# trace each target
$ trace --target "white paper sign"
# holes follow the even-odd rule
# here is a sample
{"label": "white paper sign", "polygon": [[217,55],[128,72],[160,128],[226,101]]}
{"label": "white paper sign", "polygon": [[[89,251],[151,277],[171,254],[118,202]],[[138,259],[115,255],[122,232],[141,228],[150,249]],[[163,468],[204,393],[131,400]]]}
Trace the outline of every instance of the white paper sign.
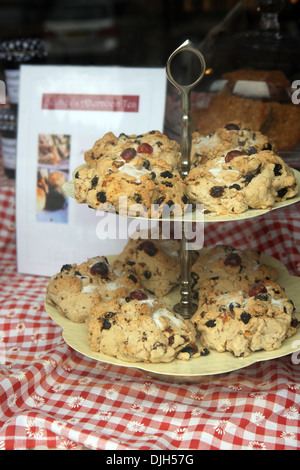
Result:
{"label": "white paper sign", "polygon": [[[72,199],[64,198],[60,189],[63,182],[71,178],[72,171],[79,165],[84,163],[84,152],[92,147],[95,141],[111,130],[116,136],[123,132],[127,134],[140,134],[155,129],[163,132],[166,92],[166,76],[165,69],[80,66],[21,66],[20,80],[18,121],[16,203],[18,272],[49,276],[56,273],[65,263],[79,263],[92,256],[116,254],[120,253],[127,240],[128,227],[132,221],[113,215],[111,222],[122,235],[122,239],[98,238],[97,233],[97,225],[99,221],[99,214],[85,205],[79,205]],[[102,217],[108,216],[102,213]]]}

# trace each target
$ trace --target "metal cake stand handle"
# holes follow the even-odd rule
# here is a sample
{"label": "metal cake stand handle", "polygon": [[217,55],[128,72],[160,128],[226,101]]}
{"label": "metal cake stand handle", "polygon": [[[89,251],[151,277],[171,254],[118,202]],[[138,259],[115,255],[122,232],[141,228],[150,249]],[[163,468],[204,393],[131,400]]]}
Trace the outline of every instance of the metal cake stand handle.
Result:
{"label": "metal cake stand handle", "polygon": [[[187,176],[190,170],[191,162],[191,148],[192,142],[190,124],[191,100],[191,91],[202,79],[205,73],[206,67],[205,61],[203,56],[190,40],[187,40],[171,54],[167,62],[166,70],[168,79],[177,89],[181,94],[181,137],[180,141],[181,153],[181,165],[180,172],[183,179]],[[181,275],[181,301],[173,307],[174,311],[181,314],[184,318],[190,318],[197,309],[197,305],[192,300],[190,276],[191,258],[191,251],[187,249],[187,242],[184,227],[184,223],[182,223],[182,233],[180,249]],[[174,78],[171,72],[171,65],[175,56],[185,52],[191,52],[199,59],[201,67],[200,73],[197,79],[191,84],[183,85],[177,82]]]}

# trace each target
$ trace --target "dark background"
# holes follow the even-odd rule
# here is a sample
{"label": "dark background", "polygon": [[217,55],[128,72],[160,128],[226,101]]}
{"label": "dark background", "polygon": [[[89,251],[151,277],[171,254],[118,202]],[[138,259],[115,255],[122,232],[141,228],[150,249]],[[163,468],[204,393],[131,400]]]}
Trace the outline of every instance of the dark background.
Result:
{"label": "dark background", "polygon": [[[141,66],[164,66],[170,53],[188,38],[199,46],[212,27],[216,26],[238,2],[237,0],[103,0],[72,1],[38,0],[0,0],[0,35],[1,41],[11,38],[38,37],[45,39],[48,53],[46,62],[50,64],[75,64]],[[300,23],[299,18],[300,0],[288,0],[280,14],[282,32],[298,37],[300,33]],[[259,20],[258,0],[244,0],[243,5],[243,14],[232,28],[231,33],[256,28]],[[59,12],[55,13],[56,8],[66,5],[70,9],[64,24],[66,30],[61,33],[67,36],[68,46],[48,24],[53,16],[55,25],[62,20]],[[111,21],[108,26],[92,32],[93,19],[101,19],[102,14]],[[110,46],[106,47],[105,42],[109,37],[111,41]],[[85,30],[80,26],[80,22],[85,25]],[[72,18],[72,6],[75,14]]]}

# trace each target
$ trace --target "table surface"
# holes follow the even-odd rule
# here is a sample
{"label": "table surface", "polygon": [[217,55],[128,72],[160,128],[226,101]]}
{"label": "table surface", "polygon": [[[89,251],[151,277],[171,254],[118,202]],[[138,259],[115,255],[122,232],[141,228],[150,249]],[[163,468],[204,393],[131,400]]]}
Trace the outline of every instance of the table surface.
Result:
{"label": "table surface", "polygon": [[[163,450],[178,452],[182,450],[296,450],[300,448],[300,366],[300,353],[254,364],[248,367],[222,375],[207,377],[200,383],[171,383],[152,378],[137,370],[102,363],[86,357],[75,351],[64,342],[61,328],[52,321],[45,311],[44,305],[45,291],[48,279],[36,276],[22,275],[17,272],[15,220],[15,184],[5,176],[0,167],[0,272],[1,278],[0,301],[0,450],[43,449],[149,450],[153,452]],[[275,211],[254,220],[209,225],[205,238],[205,245],[212,246],[218,243],[227,243],[239,248],[255,248],[281,260],[293,275],[300,276],[300,203],[291,208]]]}

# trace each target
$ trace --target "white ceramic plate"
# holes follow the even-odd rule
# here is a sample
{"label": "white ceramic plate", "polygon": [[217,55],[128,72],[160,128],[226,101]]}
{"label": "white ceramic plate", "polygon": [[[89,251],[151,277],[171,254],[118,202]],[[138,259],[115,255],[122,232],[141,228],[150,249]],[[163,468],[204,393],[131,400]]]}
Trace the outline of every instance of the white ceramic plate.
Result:
{"label": "white ceramic plate", "polygon": [[[292,198],[282,202],[276,202],[271,209],[252,209],[244,212],[240,214],[230,214],[214,213],[204,214],[203,219],[204,222],[221,222],[238,220],[242,220],[259,216],[269,212],[280,208],[285,207],[300,201],[300,191],[299,189],[298,195]],[[85,165],[81,165],[74,170],[72,175],[72,179],[63,185],[63,189],[66,195],[71,198],[75,199],[74,182],[74,176],[77,171]],[[184,219],[187,222],[196,220],[195,213],[185,216]],[[294,174],[298,182],[299,188],[300,188],[300,172],[294,169],[293,170]],[[163,220],[181,220],[173,217],[169,219],[164,218]],[[158,218],[152,217],[151,220],[162,220]],[[197,220],[199,223],[199,218]]]}
{"label": "white ceramic plate", "polygon": [[[88,343],[88,335],[85,324],[81,324],[72,322],[63,316],[52,306],[46,303],[45,306],[47,312],[54,322],[61,326],[63,330],[63,337],[68,345],[83,355],[102,362],[116,365],[138,369],[146,374],[168,382],[197,382],[206,381],[217,374],[223,374],[246,367],[256,362],[270,360],[294,353],[300,350],[300,327],[294,336],[285,341],[279,349],[274,351],[259,351],[251,353],[248,357],[242,358],[236,358],[230,352],[219,353],[212,350],[208,356],[202,356],[198,358],[192,358],[188,361],[175,360],[170,363],[163,363],[153,364],[138,362],[125,362],[115,358],[99,353],[92,351]],[[285,288],[287,296],[293,300],[297,312],[300,312],[300,277],[290,276],[286,268],[278,260],[262,254],[261,260],[264,263],[274,266],[279,271],[278,283]],[[163,298],[169,307],[173,307],[174,304],[178,302],[180,297],[179,288]],[[198,347],[202,347],[198,340]]]}

